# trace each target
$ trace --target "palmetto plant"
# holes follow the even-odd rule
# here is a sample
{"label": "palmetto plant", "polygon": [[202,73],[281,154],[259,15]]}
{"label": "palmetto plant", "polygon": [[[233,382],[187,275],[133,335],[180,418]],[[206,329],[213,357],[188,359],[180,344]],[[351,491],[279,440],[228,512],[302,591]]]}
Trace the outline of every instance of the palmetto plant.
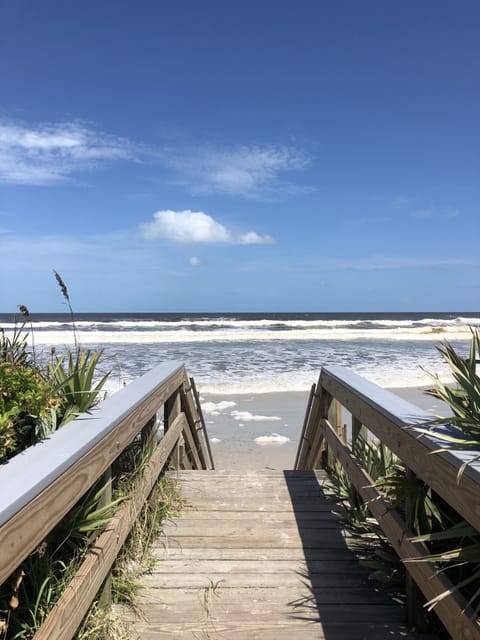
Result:
{"label": "palmetto plant", "polygon": [[99,381],[95,382],[94,378],[97,366],[102,355],[102,351],[85,351],[78,349],[74,355],[70,350],[60,356],[55,356],[53,360],[49,365],[49,375],[64,410],[60,425],[64,424],[80,413],[87,411],[102,398],[102,390],[109,373],[104,374]]}
{"label": "palmetto plant", "polygon": [[[49,365],[41,367],[35,357],[33,341],[25,327],[31,316],[25,306],[19,305],[25,321],[8,334],[0,328],[0,463],[50,435],[58,428],[82,412],[86,411],[101,399],[103,386],[108,374],[97,379],[96,370],[102,353],[83,350],[79,347],[74,327],[75,352],[68,351],[62,355],[53,357]],[[26,559],[12,577],[0,587],[0,638],[31,638],[46,616],[75,571],[79,562],[92,542],[109,521],[121,498],[106,503],[105,493],[109,485],[98,485],[83,496],[73,508],[47,536],[39,548]],[[56,278],[73,314],[65,284],[56,272]]]}
{"label": "palmetto plant", "polygon": [[105,485],[90,489],[52,531],[48,535],[38,548],[23,562],[21,569],[21,579],[15,592],[15,606],[12,608],[12,594],[8,582],[0,587],[0,605],[8,603],[11,609],[9,617],[9,639],[32,638],[73,576],[82,558],[93,541],[108,523],[121,499],[114,500],[103,506],[102,501],[109,485]]}
{"label": "palmetto plant", "polygon": [[[359,531],[370,531],[374,525],[374,520],[370,518],[368,508],[359,495],[340,463],[336,463],[329,471],[329,475],[342,508],[342,516],[349,528]],[[361,435],[356,438],[353,447],[353,451],[360,465],[375,483],[382,481],[396,473],[395,469],[399,460],[390,450],[377,440],[368,440]]]}
{"label": "palmetto plant", "polygon": [[[424,433],[433,430],[437,438],[443,441],[448,448],[464,450],[468,449],[479,452],[476,458],[480,457],[480,377],[477,372],[477,365],[480,361],[480,330],[476,329],[472,331],[471,345],[468,356],[464,358],[459,355],[451,344],[445,343],[437,348],[445,361],[449,366],[456,383],[454,386],[449,386],[441,382],[438,376],[431,375],[435,383],[435,388],[427,392],[447,403],[454,415],[447,420],[441,419],[434,422],[426,429],[419,430]],[[447,423],[458,428],[454,431],[446,432],[441,428]],[[465,469],[461,468],[460,473]]]}
{"label": "palmetto plant", "polygon": [[[436,438],[441,441],[443,448],[474,452],[470,460],[462,465],[458,474],[459,481],[467,465],[480,458],[480,378],[477,373],[480,351],[480,330],[473,330],[469,353],[466,358],[460,356],[450,344],[446,343],[438,348],[443,358],[449,366],[456,383],[453,387],[446,385],[433,375],[437,387],[428,392],[447,403],[453,415],[447,419],[439,419],[424,427],[416,429],[422,434],[434,432]],[[453,591],[461,590],[466,594],[469,605],[473,605],[478,613],[480,609],[480,533],[458,515],[455,520],[441,530],[418,536],[414,540],[422,541],[436,548],[430,555],[409,560],[416,562],[428,562],[437,563],[440,570],[456,573],[455,585],[452,590],[445,591],[429,602],[428,606],[432,608]]]}

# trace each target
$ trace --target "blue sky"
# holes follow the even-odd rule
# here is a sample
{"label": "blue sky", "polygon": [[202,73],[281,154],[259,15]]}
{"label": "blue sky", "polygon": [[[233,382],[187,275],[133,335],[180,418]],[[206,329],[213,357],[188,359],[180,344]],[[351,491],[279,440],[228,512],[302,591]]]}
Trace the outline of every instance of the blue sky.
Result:
{"label": "blue sky", "polygon": [[475,1],[424,1],[202,0],[148,1],[0,0],[0,311],[11,312],[22,302],[33,312],[65,310],[51,270],[64,276],[76,311],[477,311],[480,290],[479,215],[480,189],[480,4]]}

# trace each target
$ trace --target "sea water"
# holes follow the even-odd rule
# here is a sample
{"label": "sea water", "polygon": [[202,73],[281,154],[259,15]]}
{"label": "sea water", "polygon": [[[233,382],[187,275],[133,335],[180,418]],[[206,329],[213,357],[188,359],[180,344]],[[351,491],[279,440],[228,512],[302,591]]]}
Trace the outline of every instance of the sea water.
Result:
{"label": "sea water", "polygon": [[[442,380],[449,381],[451,376],[436,347],[444,341],[450,342],[462,353],[468,353],[471,328],[480,326],[480,313],[327,313],[197,313],[193,314],[173,313],[76,314],[73,324],[69,314],[36,314],[26,326],[31,330],[30,342],[45,359],[52,348],[60,352],[63,347],[71,347],[75,340],[87,349],[103,349],[102,368],[111,371],[108,387],[111,392],[167,360],[183,362],[203,393],[228,394],[269,393],[279,391],[305,391],[315,382],[322,366],[341,365],[384,387],[397,387],[429,385],[432,381],[427,372],[438,375]],[[1,314],[0,324],[7,332],[13,330],[15,321],[12,315]]]}

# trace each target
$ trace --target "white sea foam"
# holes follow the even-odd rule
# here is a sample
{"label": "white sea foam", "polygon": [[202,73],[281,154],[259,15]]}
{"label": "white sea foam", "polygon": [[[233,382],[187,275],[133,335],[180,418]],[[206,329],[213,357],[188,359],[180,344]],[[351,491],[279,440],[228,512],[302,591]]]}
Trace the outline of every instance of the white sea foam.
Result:
{"label": "white sea foam", "polygon": [[247,411],[239,411],[235,410],[231,412],[231,416],[237,421],[252,422],[275,421],[281,420],[281,418],[276,416],[271,416],[255,415]]}
{"label": "white sea foam", "polygon": [[212,444],[216,444],[221,442],[221,439],[214,437],[209,439]]}
{"label": "white sea foam", "polygon": [[208,401],[210,402],[202,402],[202,408],[204,413],[212,415],[219,415],[226,410],[236,405],[237,403],[233,401],[223,401],[216,403]]}
{"label": "white sea foam", "polygon": [[[480,317],[467,317],[447,315],[436,317],[422,317],[417,314],[373,317],[364,315],[338,318],[300,315],[296,318],[279,314],[275,316],[235,317],[158,316],[151,318],[93,316],[76,320],[77,336],[81,345],[91,349],[103,349],[102,367],[113,372],[107,383],[109,392],[115,391],[162,362],[173,361],[184,364],[202,392],[226,396],[224,403],[206,404],[205,412],[211,416],[224,414],[232,408],[230,394],[250,394],[295,391],[307,392],[316,380],[322,367],[334,364],[346,367],[383,387],[423,386],[432,384],[432,379],[422,368],[439,376],[442,381],[449,382],[452,378],[449,368],[442,360],[435,347],[446,339],[467,354],[471,326],[480,326]],[[48,361],[51,345],[59,351],[74,344],[74,335],[67,315],[33,322],[36,353]],[[0,322],[0,326],[12,329],[14,325]]]}
{"label": "white sea foam", "polygon": [[270,436],[262,436],[255,438],[255,442],[261,446],[272,445],[270,444],[277,445],[283,445],[290,441],[290,438],[281,435],[273,432]]}
{"label": "white sea foam", "polygon": [[[471,326],[480,326],[480,317],[466,317],[459,316],[451,318],[409,318],[403,319],[375,318],[321,319],[289,319],[285,317],[271,318],[254,318],[244,319],[228,317],[193,318],[187,317],[176,319],[153,319],[137,318],[123,319],[97,318],[90,320],[75,320],[75,328],[96,331],[99,327],[116,332],[120,329],[126,329],[129,333],[133,330],[149,331],[171,329],[176,332],[183,327],[187,329],[194,327],[205,331],[210,328],[216,332],[221,328],[233,330],[239,329],[244,330],[272,329],[276,330],[284,328],[288,330],[297,328],[302,330],[317,329],[328,329],[331,333],[337,329],[350,328],[367,329],[376,327],[383,328],[421,328],[421,326],[447,329]],[[52,331],[60,329],[64,332],[71,330],[73,324],[68,320],[32,320],[33,329],[48,329]],[[3,328],[12,330],[15,326],[14,322],[8,321],[2,323]]]}
{"label": "white sea foam", "polygon": [[[108,331],[104,330],[92,331],[77,330],[77,340],[81,345],[104,344],[149,344],[216,343],[266,342],[311,341],[349,341],[362,340],[375,341],[382,340],[397,341],[408,340],[438,342],[444,340],[452,341],[470,339],[471,333],[469,326],[451,326],[433,327],[429,325],[418,327],[400,327],[395,322],[396,326],[377,328],[354,327],[329,329],[294,329],[287,331],[234,330],[230,331],[219,329],[208,331],[193,331],[182,329],[175,331],[140,331],[136,330],[126,331]],[[53,330],[35,333],[35,344],[40,345],[72,345],[74,341],[73,333]]]}

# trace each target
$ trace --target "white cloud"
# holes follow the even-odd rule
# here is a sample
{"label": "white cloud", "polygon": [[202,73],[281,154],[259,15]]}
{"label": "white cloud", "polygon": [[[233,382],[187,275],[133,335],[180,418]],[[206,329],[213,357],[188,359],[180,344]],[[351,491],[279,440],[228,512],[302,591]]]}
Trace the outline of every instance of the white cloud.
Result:
{"label": "white cloud", "polygon": [[251,231],[238,235],[234,234],[222,224],[204,212],[194,212],[190,210],[179,211],[167,210],[161,210],[153,214],[153,221],[140,225],[140,230],[144,238],[148,240],[163,239],[182,244],[206,243],[213,244],[274,244],[274,240],[270,235],[261,236],[255,232]]}
{"label": "white cloud", "polygon": [[261,236],[255,232],[251,231],[246,233],[239,235],[237,240],[239,244],[273,244],[274,242],[273,238],[269,235]]}
{"label": "white cloud", "polygon": [[221,224],[217,222],[210,216],[202,212],[194,212],[190,210],[179,211],[167,210],[161,210],[153,214],[153,222],[141,224],[141,230],[144,237],[149,240],[162,239],[166,239],[175,242],[188,244],[193,243],[227,243],[231,241],[231,235],[227,229]]}
{"label": "white cloud", "polygon": [[200,259],[198,257],[194,256],[193,256],[189,258],[189,261],[190,265],[195,266],[199,266],[201,263]]}
{"label": "white cloud", "polygon": [[261,146],[243,146],[229,148],[203,148],[186,149],[181,152],[170,149],[164,155],[164,163],[176,172],[178,181],[189,186],[196,193],[217,193],[254,198],[271,197],[278,194],[297,193],[306,189],[297,187],[282,179],[284,173],[306,169],[310,161],[309,156],[301,150],[293,147],[269,145]]}
{"label": "white cloud", "polygon": [[133,158],[133,145],[125,139],[96,131],[79,122],[52,123],[29,126],[8,121],[0,121],[0,182],[15,184],[48,185],[62,181],[72,174],[79,171],[90,170],[105,162]]}

